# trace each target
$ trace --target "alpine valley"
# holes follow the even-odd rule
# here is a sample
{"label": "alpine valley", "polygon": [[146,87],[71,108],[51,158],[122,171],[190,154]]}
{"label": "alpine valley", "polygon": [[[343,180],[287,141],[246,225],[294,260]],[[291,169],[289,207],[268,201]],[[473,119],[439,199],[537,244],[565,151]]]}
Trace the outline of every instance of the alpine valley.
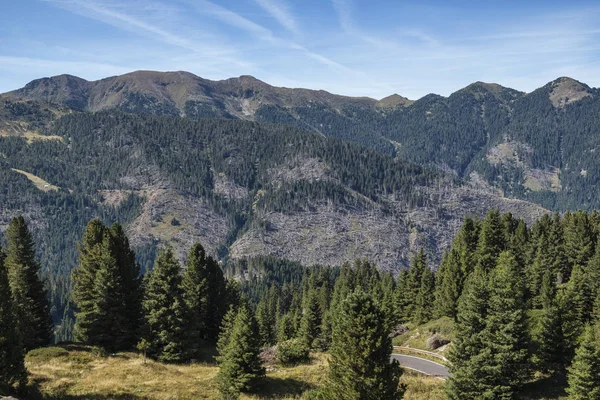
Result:
{"label": "alpine valley", "polygon": [[[570,78],[560,78],[528,94],[494,84],[476,82],[446,97],[431,94],[414,101],[395,94],[381,100],[344,97],[317,90],[276,88],[247,75],[222,81],[205,80],[190,73],[139,71],[94,82],[67,75],[40,79],[0,96],[0,227],[4,230],[12,217],[23,214],[34,232],[40,259],[58,308],[66,302],[68,277],[77,260],[76,244],[89,220],[97,216],[109,222],[118,220],[125,225],[143,270],[152,265],[158,246],[171,245],[182,260],[191,244],[198,241],[223,262],[258,256],[276,256],[305,264],[337,264],[365,257],[387,271],[399,272],[418,248],[426,248],[434,266],[467,215],[483,216],[488,209],[498,209],[530,222],[548,212],[600,208],[600,163],[595,153],[600,147],[600,91]],[[56,322],[62,313],[55,309]]]}

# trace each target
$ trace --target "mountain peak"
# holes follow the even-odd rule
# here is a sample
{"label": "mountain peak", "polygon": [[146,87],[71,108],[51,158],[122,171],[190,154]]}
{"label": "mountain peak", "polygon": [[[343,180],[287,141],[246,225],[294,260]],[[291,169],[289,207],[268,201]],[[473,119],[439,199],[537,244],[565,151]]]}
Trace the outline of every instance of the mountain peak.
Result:
{"label": "mountain peak", "polygon": [[569,77],[561,77],[548,84],[551,90],[550,95],[550,100],[555,108],[561,108],[571,103],[575,102],[592,95],[592,91],[589,86]]}
{"label": "mountain peak", "polygon": [[382,108],[391,109],[401,106],[406,107],[413,103],[414,101],[395,93],[382,99],[377,102],[378,106]]}

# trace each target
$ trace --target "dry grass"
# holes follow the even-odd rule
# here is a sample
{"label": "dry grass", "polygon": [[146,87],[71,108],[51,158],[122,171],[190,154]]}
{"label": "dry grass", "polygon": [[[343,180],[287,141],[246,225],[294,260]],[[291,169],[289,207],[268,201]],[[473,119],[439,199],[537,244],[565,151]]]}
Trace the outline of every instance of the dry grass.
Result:
{"label": "dry grass", "polygon": [[37,176],[22,170],[12,168],[12,170],[16,172],[24,175],[33,183],[34,183],[37,188],[45,192],[52,191],[58,191],[59,187],[52,185],[48,182]]}
{"label": "dry grass", "polygon": [[403,399],[404,400],[444,400],[446,397],[444,393],[444,380],[437,378],[424,376],[413,371],[405,370],[401,380],[401,382],[407,385],[407,390]]}
{"label": "dry grass", "polygon": [[[152,400],[189,399],[218,399],[219,395],[213,380],[219,370],[214,363],[183,365],[163,364],[149,360],[145,365],[140,355],[133,353],[122,353],[108,357],[96,356],[92,349],[86,346],[66,345],[35,350],[29,353],[26,360],[26,365],[30,373],[30,381],[34,399],[59,400],[93,399],[97,400],[120,399],[148,399]],[[255,394],[246,394],[241,397],[246,400],[271,399],[302,399],[305,393],[322,385],[326,377],[328,367],[326,354],[318,353],[313,355],[310,363],[291,367],[279,368],[268,372],[264,383]],[[437,378],[425,377],[411,371],[405,371],[401,381],[409,386],[405,398],[409,400],[432,400],[443,399],[443,381]]]}

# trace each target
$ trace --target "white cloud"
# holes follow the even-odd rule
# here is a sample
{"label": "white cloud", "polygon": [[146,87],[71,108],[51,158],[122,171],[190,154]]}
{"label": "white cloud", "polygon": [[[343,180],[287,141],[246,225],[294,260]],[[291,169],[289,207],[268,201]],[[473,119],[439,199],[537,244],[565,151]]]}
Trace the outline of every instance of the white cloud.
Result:
{"label": "white cloud", "polygon": [[276,20],[287,30],[291,32],[296,35],[300,34],[299,30],[298,25],[295,19],[292,15],[289,10],[289,6],[281,0],[255,0],[257,4],[270,14]]}

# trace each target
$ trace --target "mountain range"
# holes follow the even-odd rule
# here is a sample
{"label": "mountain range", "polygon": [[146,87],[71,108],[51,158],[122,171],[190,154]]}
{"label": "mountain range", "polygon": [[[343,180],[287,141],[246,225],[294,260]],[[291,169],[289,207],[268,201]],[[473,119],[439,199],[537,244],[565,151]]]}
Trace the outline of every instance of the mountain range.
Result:
{"label": "mountain range", "polygon": [[4,182],[0,215],[2,225],[19,212],[31,219],[45,268],[53,273],[67,273],[76,261],[75,241],[88,219],[96,216],[125,222],[141,260],[149,266],[159,244],[170,244],[183,256],[191,242],[198,240],[223,260],[270,254],[310,264],[337,264],[361,257],[370,258],[384,268],[395,272],[407,265],[411,252],[425,246],[434,265],[466,215],[482,215],[489,207],[511,212],[529,222],[546,212],[599,207],[598,175],[600,168],[594,153],[600,144],[600,91],[570,78],[560,78],[528,94],[494,84],[476,82],[446,97],[431,94],[414,101],[395,94],[381,100],[340,96],[321,91],[275,87],[249,76],[211,82],[186,72],[139,71],[93,82],[69,75],[38,79],[17,90],[0,95],[0,173]]}

